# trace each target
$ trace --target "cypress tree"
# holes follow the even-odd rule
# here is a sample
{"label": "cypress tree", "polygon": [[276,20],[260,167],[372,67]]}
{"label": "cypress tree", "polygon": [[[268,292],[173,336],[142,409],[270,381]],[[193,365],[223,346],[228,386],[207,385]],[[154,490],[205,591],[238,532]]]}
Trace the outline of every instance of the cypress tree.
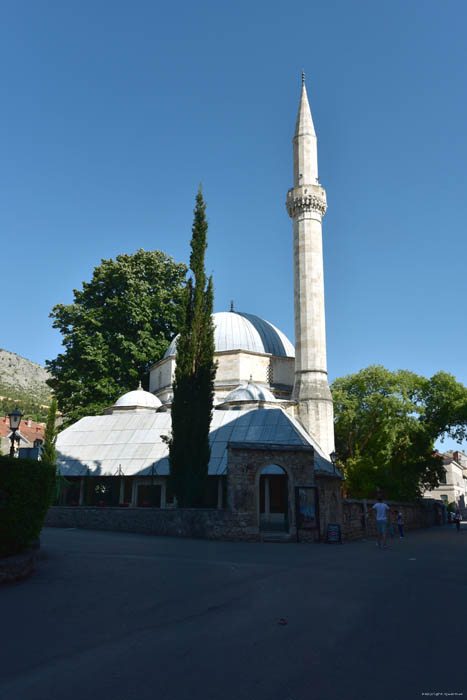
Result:
{"label": "cypress tree", "polygon": [[56,423],[57,403],[57,399],[53,397],[49,408],[41,454],[41,460],[52,465],[56,465],[56,456],[55,445],[57,436]]}
{"label": "cypress tree", "polygon": [[190,263],[192,275],[188,281],[184,292],[182,321],[177,346],[174,394],[172,405],[172,433],[169,443],[170,481],[180,507],[196,507],[202,505],[210,455],[209,434],[213,405],[216,365],[214,361],[214,328],[212,320],[213,302],[213,288],[212,277],[207,278],[205,270],[205,253],[207,246],[207,232],[206,207],[200,187],[197,194],[192,231]]}

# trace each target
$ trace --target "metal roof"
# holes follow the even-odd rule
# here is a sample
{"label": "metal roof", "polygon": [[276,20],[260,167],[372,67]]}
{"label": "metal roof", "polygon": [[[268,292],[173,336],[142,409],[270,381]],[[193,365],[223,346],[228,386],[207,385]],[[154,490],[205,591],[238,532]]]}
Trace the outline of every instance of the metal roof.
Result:
{"label": "metal roof", "polygon": [[119,407],[124,407],[137,406],[157,409],[162,405],[161,401],[151,393],[141,388],[128,392],[123,395],[115,402],[114,406]]}
{"label": "metal roof", "polygon": [[[95,476],[122,475],[169,475],[168,447],[162,438],[169,434],[171,426],[171,413],[142,413],[137,411],[83,418],[59,434],[56,445],[59,472],[66,477],[84,475],[88,472]],[[227,446],[229,442],[280,444],[293,446],[310,445],[315,448],[315,469],[332,473],[333,467],[320,448],[304,430],[297,421],[280,408],[254,409],[245,410],[214,410],[210,433],[211,453],[209,475],[226,474],[227,458]]]}
{"label": "metal roof", "polygon": [[[255,315],[235,312],[219,312],[212,315],[215,327],[214,339],[216,352],[235,350],[243,350],[285,357],[295,357],[294,347],[285,335],[271,323]],[[164,357],[172,356],[176,354],[177,335],[172,341]]]}
{"label": "metal roof", "polygon": [[237,401],[256,401],[275,402],[276,400],[271,391],[266,387],[250,381],[243,383],[230,392],[221,402],[222,403]]}

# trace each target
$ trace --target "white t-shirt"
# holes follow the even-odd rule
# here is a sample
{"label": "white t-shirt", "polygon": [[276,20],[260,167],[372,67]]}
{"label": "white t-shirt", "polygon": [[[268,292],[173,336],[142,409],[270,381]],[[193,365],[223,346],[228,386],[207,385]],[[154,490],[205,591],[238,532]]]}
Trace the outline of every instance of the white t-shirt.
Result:
{"label": "white t-shirt", "polygon": [[372,509],[376,510],[376,519],[379,521],[388,519],[386,517],[386,513],[389,509],[389,508],[386,503],[381,503],[377,502],[372,508]]}

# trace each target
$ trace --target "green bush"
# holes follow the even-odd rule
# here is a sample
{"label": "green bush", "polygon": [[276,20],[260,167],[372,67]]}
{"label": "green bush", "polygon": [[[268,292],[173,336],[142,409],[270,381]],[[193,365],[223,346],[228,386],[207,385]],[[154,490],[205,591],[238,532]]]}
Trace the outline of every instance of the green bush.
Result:
{"label": "green bush", "polygon": [[0,557],[12,555],[22,551],[28,547],[40,533],[48,509],[54,497],[56,467],[40,461],[0,456]]}

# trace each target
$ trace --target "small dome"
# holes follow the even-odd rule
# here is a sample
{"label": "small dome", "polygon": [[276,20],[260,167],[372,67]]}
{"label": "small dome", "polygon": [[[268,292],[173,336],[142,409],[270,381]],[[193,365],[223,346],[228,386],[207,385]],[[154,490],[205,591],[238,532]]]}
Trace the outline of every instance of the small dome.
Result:
{"label": "small dome", "polygon": [[245,382],[232,391],[224,398],[222,403],[241,401],[245,401],[249,402],[256,401],[275,402],[276,400],[271,391],[267,388],[251,381]]}
{"label": "small dome", "polygon": [[162,405],[161,401],[151,393],[144,390],[143,389],[140,382],[138,389],[128,392],[123,395],[115,402],[114,407],[122,408],[125,407],[140,407],[157,409]]}
{"label": "small dome", "polygon": [[[232,311],[230,312],[219,312],[212,315],[215,327],[214,338],[216,352],[235,350],[242,350],[291,358],[295,356],[294,346],[282,332],[270,323],[254,315]],[[164,357],[172,356],[176,354],[177,335],[172,341]]]}

